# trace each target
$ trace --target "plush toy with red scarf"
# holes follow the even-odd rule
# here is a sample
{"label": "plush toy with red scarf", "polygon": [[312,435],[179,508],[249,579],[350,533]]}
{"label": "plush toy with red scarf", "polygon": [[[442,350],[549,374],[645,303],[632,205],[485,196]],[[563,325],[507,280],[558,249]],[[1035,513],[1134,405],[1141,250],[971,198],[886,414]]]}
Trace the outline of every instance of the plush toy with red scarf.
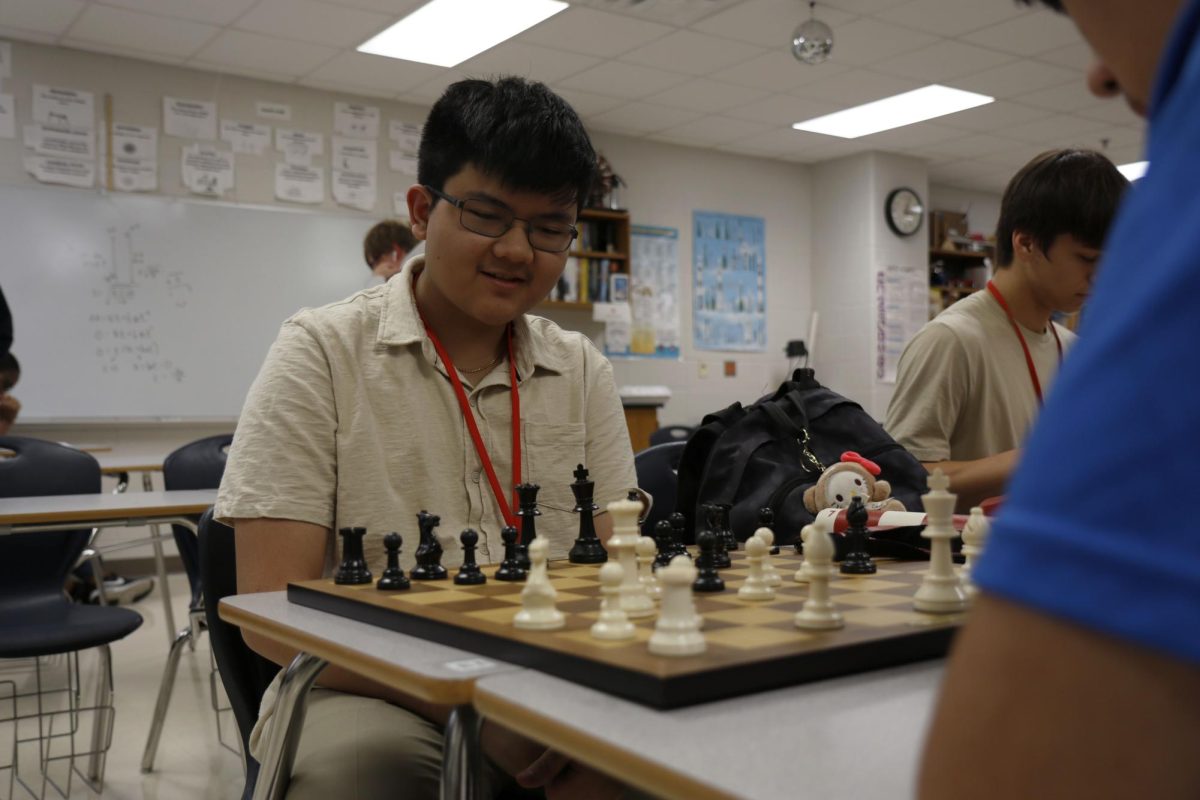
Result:
{"label": "plush toy with red scarf", "polygon": [[804,504],[808,511],[814,514],[828,508],[847,508],[854,496],[862,497],[868,509],[886,511],[890,510],[905,511],[905,506],[898,499],[890,497],[891,487],[887,481],[878,479],[881,469],[877,464],[852,451],[842,453],[839,463],[829,467],[824,471],[816,484],[805,491]]}

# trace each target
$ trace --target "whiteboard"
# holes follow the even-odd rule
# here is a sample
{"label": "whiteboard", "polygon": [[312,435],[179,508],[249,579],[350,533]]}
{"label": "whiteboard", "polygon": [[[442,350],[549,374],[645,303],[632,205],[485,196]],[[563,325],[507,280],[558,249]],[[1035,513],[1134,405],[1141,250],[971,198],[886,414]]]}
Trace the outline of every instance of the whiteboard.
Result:
{"label": "whiteboard", "polygon": [[236,419],[248,390],[282,322],[299,309],[335,302],[367,286],[371,276],[361,258],[362,239],[375,220],[365,216],[245,206],[154,196],[128,196],[81,190],[0,185],[0,282],[14,315],[14,353],[22,364],[22,378],[14,394],[22,401],[22,422],[170,420],[207,421]]}

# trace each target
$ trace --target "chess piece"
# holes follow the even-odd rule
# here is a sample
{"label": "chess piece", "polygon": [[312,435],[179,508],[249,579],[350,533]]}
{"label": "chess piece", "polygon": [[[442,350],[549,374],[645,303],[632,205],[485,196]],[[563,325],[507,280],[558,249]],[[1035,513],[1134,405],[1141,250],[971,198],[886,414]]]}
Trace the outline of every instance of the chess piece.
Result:
{"label": "chess piece", "polygon": [[962,551],[965,557],[965,562],[958,572],[963,588],[969,599],[974,597],[978,590],[972,579],[972,573],[985,546],[990,529],[990,522],[983,512],[982,507],[971,507],[969,517],[963,528],[962,535],[963,544]]}
{"label": "chess piece", "polygon": [[692,595],[692,587],[697,578],[697,568],[684,557],[678,556],[658,574],[663,586],[663,601],[661,611],[648,643],[649,651],[654,654],[673,657],[698,654],[705,651],[706,643],[699,629],[699,616],[696,611]]}
{"label": "chess piece", "polygon": [[515,515],[521,520],[520,527],[520,545],[518,557],[518,563],[525,570],[530,570],[529,546],[536,538],[536,517],[542,515],[537,506],[537,494],[541,486],[537,484],[522,483],[515,487],[518,497],[518,508]]}
{"label": "chess piece", "polygon": [[608,542],[608,548],[623,569],[621,589],[619,596],[621,608],[632,620],[655,614],[655,605],[639,579],[635,549],[640,536],[637,520],[642,507],[639,501],[622,500],[609,503],[607,508],[613,520],[613,533]]}
{"label": "chess piece", "polygon": [[804,554],[805,559],[794,575],[794,580],[799,583],[807,583],[810,577],[811,571],[810,565],[807,556],[806,547],[810,537],[818,530],[819,522],[803,526],[800,536],[796,544],[797,551]]}
{"label": "chess piece", "polygon": [[832,563],[835,548],[829,533],[823,528],[813,527],[805,544],[805,565],[809,567],[809,595],[802,608],[794,617],[795,627],[805,630],[824,631],[843,627],[844,620],[830,599],[829,584],[835,572]]}
{"label": "chess piece", "polygon": [[764,565],[769,549],[765,541],[757,535],[753,535],[746,542],[746,552],[749,565],[749,575],[738,591],[738,597],[745,600],[772,600],[775,596],[775,591],[767,582],[764,570]]}
{"label": "chess piece", "polygon": [[675,554],[672,534],[671,523],[667,520],[660,520],[655,525],[653,537],[657,550],[653,565],[655,570],[667,566]]}
{"label": "chess piece", "polygon": [[594,502],[594,481],[589,480],[588,470],[580,463],[574,472],[575,480],[570,486],[576,500],[573,512],[579,515],[579,534],[568,554],[569,563],[589,564],[602,563],[608,561],[608,555],[595,531],[593,514],[599,507]]}
{"label": "chess piece", "polygon": [[446,568],[440,563],[444,551],[435,533],[435,529],[440,523],[440,517],[423,510],[417,514],[420,536],[419,544],[415,554],[417,565],[410,571],[410,577],[415,580],[439,580],[446,579],[448,575]]}
{"label": "chess piece", "polygon": [[599,616],[596,622],[590,627],[590,633],[593,638],[605,640],[624,640],[635,637],[635,627],[629,620],[625,612],[621,610],[619,601],[620,587],[623,578],[621,564],[614,562],[607,562],[600,568],[599,575],[602,597]]}
{"label": "chess piece", "polygon": [[692,556],[688,551],[684,542],[686,533],[687,523],[685,515],[679,512],[673,512],[668,516],[668,520],[671,526],[671,531],[672,551],[673,555],[680,555],[685,557],[691,562]]}
{"label": "chess piece", "polygon": [[515,616],[513,622],[515,627],[525,630],[555,630],[565,626],[565,615],[555,607],[556,591],[550,581],[547,572],[547,564],[549,545],[546,539],[534,539],[529,546],[529,554],[531,561],[529,576],[521,593],[522,608]]}
{"label": "chess piece", "polygon": [[402,537],[397,532],[391,532],[384,536],[383,541],[386,552],[386,567],[376,585],[377,589],[384,591],[395,591],[409,589],[411,584],[399,564],[399,555],[402,544]]}
{"label": "chess piece", "polygon": [[921,496],[928,521],[922,535],[930,540],[930,567],[914,597],[914,608],[918,611],[937,614],[960,612],[966,608],[967,599],[954,568],[950,541],[957,536],[952,520],[956,496],[948,491],[949,479],[940,468],[934,470],[928,481],[930,492]]}
{"label": "chess piece", "polygon": [[715,561],[715,551],[717,547],[719,536],[710,530],[704,530],[698,536],[699,555],[696,562],[697,575],[693,588],[696,592],[716,592],[723,591],[725,587],[724,581],[719,575]]}
{"label": "chess piece", "polygon": [[494,576],[498,581],[515,582],[525,580],[528,572],[520,566],[518,558],[519,550],[519,534],[516,528],[512,526],[505,526],[501,531],[501,538],[504,545],[504,557]]}
{"label": "chess piece", "polygon": [[867,526],[868,514],[864,499],[857,495],[852,498],[847,511],[848,527],[845,534],[847,552],[840,566],[840,573],[857,575],[876,574],[876,567],[867,549],[867,543],[869,532]]}
{"label": "chess piece", "polygon": [[454,584],[459,585],[478,585],[486,582],[486,577],[476,562],[475,552],[478,541],[478,532],[468,527],[459,535],[463,551],[463,559],[462,564],[454,578]]}
{"label": "chess piece", "polygon": [[770,507],[762,507],[758,513],[758,523],[760,532],[764,528],[768,529],[771,533],[772,539],[768,543],[770,546],[769,555],[777,555],[781,552],[779,546],[773,544],[774,538],[774,513]]}
{"label": "chess piece", "polygon": [[[716,504],[706,503],[701,506],[705,516],[705,529],[713,533],[715,537],[712,557],[714,568],[730,568],[732,564],[726,546],[724,535],[720,528],[719,515],[719,509]],[[697,544],[699,544],[700,538],[698,533],[697,538]]]}
{"label": "chess piece", "polygon": [[639,571],[639,581],[645,589],[647,595],[652,599],[657,599],[661,597],[661,588],[657,580],[652,566],[655,558],[656,550],[654,542],[651,538],[642,536],[638,539],[635,548],[635,553]]}
{"label": "chess piece", "polygon": [[736,552],[739,548],[739,542],[731,528],[730,517],[732,505],[727,503],[715,503],[716,513],[715,518],[718,530],[723,538],[722,543],[725,554]]}
{"label": "chess piece", "polygon": [[779,588],[782,584],[782,578],[773,562],[772,555],[779,553],[779,548],[774,546],[774,533],[769,527],[759,527],[754,535],[762,540],[768,549],[763,561],[764,581],[773,589]]}
{"label": "chess piece", "polygon": [[358,585],[372,583],[373,577],[365,562],[363,552],[363,539],[366,533],[366,529],[362,527],[346,527],[339,530],[339,534],[342,538],[342,552],[343,558],[334,576],[335,583],[345,585]]}

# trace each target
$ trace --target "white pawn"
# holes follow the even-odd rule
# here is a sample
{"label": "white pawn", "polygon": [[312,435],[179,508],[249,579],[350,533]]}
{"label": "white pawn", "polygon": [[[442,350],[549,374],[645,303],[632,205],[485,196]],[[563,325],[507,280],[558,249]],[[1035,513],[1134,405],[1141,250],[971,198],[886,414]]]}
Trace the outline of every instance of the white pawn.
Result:
{"label": "white pawn", "polygon": [[775,596],[775,591],[767,582],[764,569],[764,565],[769,549],[765,541],[759,535],[754,535],[747,540],[745,546],[747,560],[749,564],[749,575],[738,591],[738,597],[745,600],[772,600]]}
{"label": "white pawn", "polygon": [[930,567],[914,597],[913,607],[919,612],[940,614],[964,611],[968,602],[953,564],[950,541],[958,535],[952,524],[952,519],[956,496],[948,491],[949,479],[940,468],[934,470],[928,481],[930,492],[921,497],[928,521],[921,536],[930,539]]}
{"label": "white pawn", "polygon": [[794,576],[795,581],[801,583],[806,583],[810,581],[811,569],[808,554],[808,544],[809,540],[818,530],[817,523],[803,526],[800,536],[804,546],[803,551],[804,560]]}
{"label": "white pawn", "polygon": [[648,643],[649,651],[654,654],[668,656],[686,656],[704,652],[707,644],[699,630],[699,616],[696,612],[692,595],[692,586],[698,572],[687,556],[676,556],[668,566],[659,570],[658,576],[663,588],[663,601],[659,616]]}
{"label": "white pawn", "polygon": [[661,598],[661,587],[655,575],[652,564],[657,554],[657,546],[653,539],[643,536],[638,539],[635,550],[638,566],[640,584],[644,587],[646,592],[649,597],[656,600]]}
{"label": "white pawn", "polygon": [[770,551],[774,545],[774,535],[770,528],[764,527],[760,527],[754,534],[763,540],[767,547],[767,551],[763,563],[764,577],[769,587],[778,588],[782,585],[782,579],[778,571],[774,565]]}
{"label": "white pawn", "polygon": [[516,628],[528,630],[552,630],[564,627],[566,618],[555,606],[556,591],[548,578],[547,563],[549,543],[547,539],[538,537],[529,546],[529,554],[531,566],[525,585],[521,593],[522,608],[515,616],[513,622]]}
{"label": "white pawn", "polygon": [[642,508],[641,503],[625,500],[619,500],[608,504],[607,508],[613,520],[613,533],[606,544],[611,557],[623,567],[623,575],[620,594],[620,606],[632,620],[655,614],[655,604],[639,580],[635,549],[640,535],[637,520]]}
{"label": "white pawn", "polygon": [[623,640],[635,637],[635,627],[620,607],[619,596],[623,570],[618,563],[610,561],[604,564],[599,571],[602,597],[599,617],[590,629],[591,636],[596,639],[611,640]]}
{"label": "white pawn", "polygon": [[985,547],[990,530],[990,521],[984,514],[981,507],[971,507],[970,514],[962,532],[963,546],[962,550],[966,561],[958,573],[964,590],[969,597],[973,597],[978,591],[972,579],[972,573]]}
{"label": "white pawn", "polygon": [[829,583],[834,573],[832,561],[835,550],[832,540],[827,532],[820,528],[813,527],[805,543],[805,566],[809,567],[809,596],[801,610],[794,617],[794,626],[806,630],[829,630],[843,627],[844,623],[843,619],[830,600]]}

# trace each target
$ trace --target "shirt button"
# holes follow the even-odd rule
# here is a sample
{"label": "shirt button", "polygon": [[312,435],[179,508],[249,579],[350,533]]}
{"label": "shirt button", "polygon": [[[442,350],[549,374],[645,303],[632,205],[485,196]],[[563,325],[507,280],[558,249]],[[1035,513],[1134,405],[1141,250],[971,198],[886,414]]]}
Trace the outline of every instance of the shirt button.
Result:
{"label": "shirt button", "polygon": [[475,470],[472,477],[474,482],[478,484],[480,482],[481,474],[481,470]]}

